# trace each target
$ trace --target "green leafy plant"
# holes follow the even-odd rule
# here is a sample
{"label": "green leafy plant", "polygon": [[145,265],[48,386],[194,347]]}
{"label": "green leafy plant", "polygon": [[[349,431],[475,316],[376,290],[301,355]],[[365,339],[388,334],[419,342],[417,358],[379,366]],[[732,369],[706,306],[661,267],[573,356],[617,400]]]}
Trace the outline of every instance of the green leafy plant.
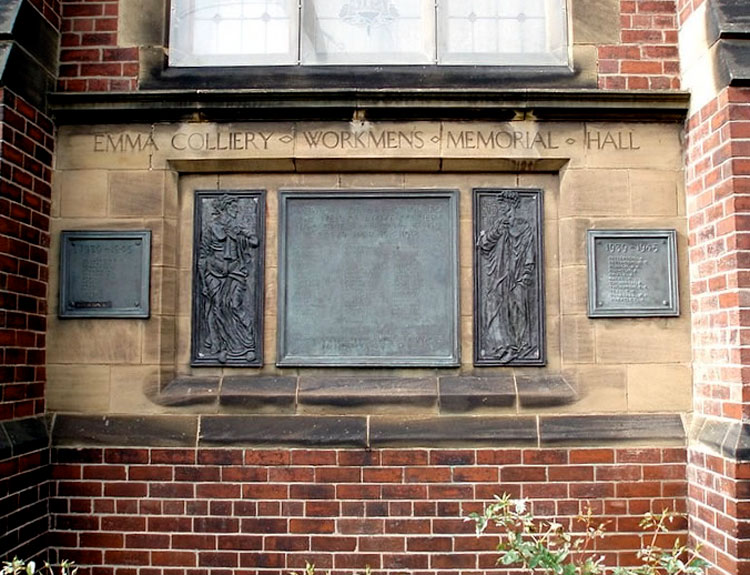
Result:
{"label": "green leafy plant", "polygon": [[9,561],[3,561],[0,571],[0,575],[76,575],[78,568],[73,561],[63,561],[58,565],[53,565],[45,561],[38,570],[35,561],[25,561],[16,557]]}
{"label": "green leafy plant", "polygon": [[668,509],[659,514],[647,513],[640,524],[643,529],[652,534],[650,541],[636,553],[642,564],[636,566],[608,567],[603,556],[594,550],[596,540],[604,537],[606,524],[597,522],[590,509],[577,518],[582,527],[573,533],[556,521],[543,520],[532,515],[527,500],[513,499],[506,493],[484,508],[483,512],[470,514],[469,519],[475,520],[477,534],[484,533],[490,525],[500,527],[499,542],[497,548],[499,555],[498,564],[505,566],[519,566],[533,573],[538,572],[547,575],[598,575],[607,573],[613,575],[703,575],[706,562],[698,556],[698,550],[690,548],[676,540],[671,548],[664,549],[658,545],[660,535],[668,533],[670,525],[683,515]]}

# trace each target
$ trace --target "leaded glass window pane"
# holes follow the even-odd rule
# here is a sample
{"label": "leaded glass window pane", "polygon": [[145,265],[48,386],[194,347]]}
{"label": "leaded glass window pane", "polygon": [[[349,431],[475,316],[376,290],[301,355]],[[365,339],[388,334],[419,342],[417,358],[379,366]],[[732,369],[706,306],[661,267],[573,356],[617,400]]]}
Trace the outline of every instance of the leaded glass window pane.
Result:
{"label": "leaded glass window pane", "polygon": [[274,64],[297,64],[298,13],[296,0],[173,0],[170,27],[170,66],[224,66]]}
{"label": "leaded glass window pane", "polygon": [[441,64],[531,65],[559,65],[567,63],[567,41],[565,7],[564,2],[557,0],[441,0],[439,7],[439,32],[438,59]]}
{"label": "leaded glass window pane", "polygon": [[435,62],[434,0],[304,0],[302,9],[301,64],[430,64]]}
{"label": "leaded glass window pane", "polygon": [[170,27],[170,66],[330,65],[405,65],[412,64],[514,66],[519,65],[559,66],[568,64],[566,1],[562,0],[173,0]]}

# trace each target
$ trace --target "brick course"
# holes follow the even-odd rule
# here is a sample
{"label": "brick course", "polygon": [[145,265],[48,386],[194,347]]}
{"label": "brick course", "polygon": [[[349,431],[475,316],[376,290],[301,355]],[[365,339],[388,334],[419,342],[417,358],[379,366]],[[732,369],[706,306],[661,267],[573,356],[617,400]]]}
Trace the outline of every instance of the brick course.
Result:
{"label": "brick course", "polygon": [[599,69],[599,87],[604,89],[667,90],[679,88],[679,61],[677,32],[678,28],[675,2],[671,0],[620,0],[620,42],[612,45],[602,45],[598,47]]}
{"label": "brick course", "polygon": [[750,226],[750,153],[746,138],[750,125],[750,90],[728,88],[714,101],[707,105],[690,119],[688,125],[687,151],[688,165],[686,174],[689,223],[689,256],[692,268],[691,279],[695,397],[695,411],[705,415],[737,419],[750,417],[750,407],[745,386],[750,380],[745,347],[750,336],[750,317],[747,313],[747,289],[750,285],[750,247],[748,241]]}
{"label": "brick course", "polygon": [[15,556],[29,558],[45,552],[48,544],[47,537],[49,522],[49,510],[48,503],[50,470],[49,465],[49,449],[35,451],[0,461],[0,558],[5,559]]}
{"label": "brick course", "polygon": [[53,126],[50,119],[8,90],[0,90],[0,104],[2,112],[0,155],[0,383],[0,421],[44,413],[45,358],[49,230],[53,141]]}
{"label": "brick course", "polygon": [[[750,282],[750,217],[750,168],[748,142],[750,131],[750,90],[728,87],[690,118],[687,125],[687,165],[686,174],[691,272],[691,298],[693,333],[694,408],[696,412],[717,422],[746,421],[750,412],[748,354],[746,348],[750,331],[750,315],[747,311]],[[712,565],[711,573],[744,573],[750,566],[746,551],[750,543],[748,523],[750,516],[750,464],[707,452],[697,447],[690,452],[689,479],[689,507],[693,542],[701,545],[703,555]]]}
{"label": "brick course", "polygon": [[84,92],[111,91],[128,91],[136,89],[139,66],[138,47],[119,47],[117,35],[119,6],[118,0],[82,1],[62,0],[62,18],[60,62],[58,89],[62,91]]}
{"label": "brick course", "polygon": [[[637,518],[645,512],[672,508],[685,511],[685,449],[679,448],[547,449],[388,449],[368,451],[343,450],[171,449],[59,449],[54,450],[53,524],[52,545],[58,556],[72,558],[87,566],[84,573],[196,573],[205,568],[225,569],[227,573],[266,573],[275,575],[303,568],[306,560],[339,574],[363,570],[367,565],[380,572],[478,573],[495,570],[494,535],[475,536],[472,522],[463,521],[468,513],[480,510],[494,495],[506,492],[529,499],[535,514],[554,516],[570,526],[587,505],[608,525],[608,535],[597,545],[612,566],[630,564],[643,541]],[[576,475],[582,473],[588,481],[580,482]]]}

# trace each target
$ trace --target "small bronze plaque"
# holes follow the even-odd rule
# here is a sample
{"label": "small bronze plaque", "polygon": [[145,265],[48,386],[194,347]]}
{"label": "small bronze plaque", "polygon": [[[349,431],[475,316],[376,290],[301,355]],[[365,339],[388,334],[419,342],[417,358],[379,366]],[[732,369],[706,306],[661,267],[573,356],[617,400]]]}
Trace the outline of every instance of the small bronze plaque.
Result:
{"label": "small bronze plaque", "polygon": [[149,318],[150,253],[151,231],[61,231],[61,253],[59,317],[66,318]]}
{"label": "small bronze plaque", "polygon": [[195,196],[192,343],[191,365],[207,365],[262,366],[263,271],[265,199],[263,191],[200,191]]}
{"label": "small bronze plaque", "polygon": [[475,283],[474,332],[474,365],[540,366],[546,364],[544,286],[543,277],[542,191],[534,189],[475,189],[474,194],[474,273]]}
{"label": "small bronze plaque", "polygon": [[588,282],[589,286],[588,317],[624,317],[679,316],[679,308],[675,230],[588,230]]}
{"label": "small bronze plaque", "polygon": [[459,361],[458,324],[458,193],[453,191],[366,191],[306,192],[286,191],[280,197],[278,366],[456,366]]}

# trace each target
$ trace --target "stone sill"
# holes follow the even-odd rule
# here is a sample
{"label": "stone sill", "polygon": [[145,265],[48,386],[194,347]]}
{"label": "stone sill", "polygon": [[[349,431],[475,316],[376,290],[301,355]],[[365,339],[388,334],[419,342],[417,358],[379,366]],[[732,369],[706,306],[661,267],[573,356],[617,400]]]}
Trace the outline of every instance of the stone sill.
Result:
{"label": "stone sill", "polygon": [[679,414],[631,414],[509,417],[483,416],[448,416],[434,417],[271,415],[136,416],[56,414],[53,421],[52,436],[53,446],[66,447],[205,447],[264,447],[349,448],[372,449],[395,447],[406,448],[429,447],[530,447],[601,446],[623,445],[632,446],[685,446],[685,434],[681,418]]}
{"label": "stone sill", "polygon": [[694,444],[699,444],[718,454],[728,458],[743,462],[750,461],[750,424],[739,421],[695,416],[692,421],[689,435]]}
{"label": "stone sill", "polygon": [[270,376],[178,377],[172,382],[153,400],[164,407],[201,406],[214,407],[224,411],[248,413],[282,413],[291,414],[308,412],[369,413],[394,412],[456,414],[503,409],[553,407],[574,403],[578,398],[575,388],[562,375],[521,375],[506,374],[492,377],[463,376],[399,377],[331,377],[315,376],[281,377]]}
{"label": "stone sill", "polygon": [[31,417],[27,418],[0,422],[0,460],[16,457],[49,447],[50,440],[45,417]]}

